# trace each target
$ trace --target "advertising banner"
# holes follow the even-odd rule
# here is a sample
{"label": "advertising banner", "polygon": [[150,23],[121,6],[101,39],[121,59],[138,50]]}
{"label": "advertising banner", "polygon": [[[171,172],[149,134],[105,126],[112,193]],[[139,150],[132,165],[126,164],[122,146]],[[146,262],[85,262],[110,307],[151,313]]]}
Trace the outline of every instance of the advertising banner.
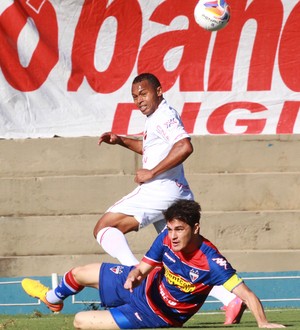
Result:
{"label": "advertising banner", "polygon": [[131,95],[131,83],[136,75],[143,72],[151,72],[161,80],[165,98],[181,115],[187,130],[192,135],[229,134],[300,134],[300,4],[299,0],[228,0],[231,10],[231,20],[225,28],[217,32],[208,32],[196,24],[194,17],[194,9],[198,0],[6,0],[0,0],[0,138],[20,138],[97,136],[106,131],[113,131],[118,134],[139,134],[143,131],[144,117],[134,106]]}

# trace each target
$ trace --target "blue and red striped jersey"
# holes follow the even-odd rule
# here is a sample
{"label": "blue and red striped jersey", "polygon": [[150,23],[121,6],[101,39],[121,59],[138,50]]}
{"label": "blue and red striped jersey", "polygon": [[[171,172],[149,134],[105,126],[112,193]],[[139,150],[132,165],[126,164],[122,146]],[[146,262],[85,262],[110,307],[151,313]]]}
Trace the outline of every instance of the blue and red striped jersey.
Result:
{"label": "blue and red striped jersey", "polygon": [[222,285],[236,273],[230,264],[226,259],[210,241],[202,237],[203,241],[199,249],[189,254],[185,254],[181,252],[174,252],[171,247],[171,242],[168,236],[168,230],[166,229],[157,236],[151,247],[142,260],[152,266],[156,266],[155,270],[148,275],[146,286],[146,295],[149,306],[159,315],[165,320],[175,326],[180,326],[190,318],[203,304],[213,286],[218,285]]}

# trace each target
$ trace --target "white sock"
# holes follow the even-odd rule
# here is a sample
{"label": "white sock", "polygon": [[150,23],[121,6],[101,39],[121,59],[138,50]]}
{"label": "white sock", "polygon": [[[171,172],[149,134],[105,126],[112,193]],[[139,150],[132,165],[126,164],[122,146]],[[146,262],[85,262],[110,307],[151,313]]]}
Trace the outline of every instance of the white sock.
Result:
{"label": "white sock", "polygon": [[113,227],[105,227],[99,231],[96,238],[97,242],[101,245],[104,250],[113,257],[118,259],[121,264],[130,266],[139,264],[139,261],[135,257],[129,247],[126,239],[124,234],[118,229]]}
{"label": "white sock", "polygon": [[211,296],[215,298],[220,301],[226,306],[235,298],[236,298],[236,295],[224,288],[225,287],[221,285],[219,286],[214,286],[212,290],[210,291],[209,296]]}
{"label": "white sock", "polygon": [[54,290],[49,290],[46,295],[46,298],[49,303],[56,304],[62,303],[62,300],[57,297],[54,292]]}

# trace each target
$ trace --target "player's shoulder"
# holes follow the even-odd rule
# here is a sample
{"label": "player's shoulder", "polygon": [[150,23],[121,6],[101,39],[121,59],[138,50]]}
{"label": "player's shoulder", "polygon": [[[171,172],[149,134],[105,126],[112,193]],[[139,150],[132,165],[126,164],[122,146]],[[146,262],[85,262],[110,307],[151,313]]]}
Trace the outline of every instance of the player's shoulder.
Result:
{"label": "player's shoulder", "polygon": [[164,117],[179,117],[179,115],[176,109],[169,105],[165,99],[164,99],[159,106],[157,110],[157,115]]}
{"label": "player's shoulder", "polygon": [[202,235],[202,244],[200,248],[201,250],[204,254],[220,254],[217,247],[210,241],[204,237]]}
{"label": "player's shoulder", "polygon": [[234,270],[231,265],[223,255],[222,255],[214,244],[208,240],[204,238],[201,248],[201,250],[206,257],[209,264],[210,269],[221,269],[230,270],[234,271]]}

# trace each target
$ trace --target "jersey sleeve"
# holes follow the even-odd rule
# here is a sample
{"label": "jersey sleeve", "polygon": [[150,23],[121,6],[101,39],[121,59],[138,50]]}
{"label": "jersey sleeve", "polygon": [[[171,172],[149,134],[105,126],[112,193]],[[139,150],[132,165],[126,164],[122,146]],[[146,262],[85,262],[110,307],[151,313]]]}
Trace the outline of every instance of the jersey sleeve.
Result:
{"label": "jersey sleeve", "polygon": [[[236,271],[227,260],[226,258],[217,251],[213,251],[208,257],[208,261],[210,269],[210,285],[223,285],[232,277],[236,274]],[[227,287],[230,287],[229,283]]]}
{"label": "jersey sleeve", "polygon": [[186,138],[190,138],[189,134],[186,131],[179,115],[176,110],[172,109],[168,109],[170,110],[168,111],[161,116],[159,125],[157,125],[156,129],[156,133],[163,139],[170,144],[174,144],[182,139]]}
{"label": "jersey sleeve", "polygon": [[236,274],[233,275],[233,276],[226,281],[223,285],[228,291],[231,291],[236,287],[243,282],[243,279],[241,278]]}
{"label": "jersey sleeve", "polygon": [[163,263],[162,262],[164,251],[164,239],[167,234],[167,229],[164,229],[156,238],[150,248],[142,259],[142,261],[143,261],[153,266],[159,266]]}

